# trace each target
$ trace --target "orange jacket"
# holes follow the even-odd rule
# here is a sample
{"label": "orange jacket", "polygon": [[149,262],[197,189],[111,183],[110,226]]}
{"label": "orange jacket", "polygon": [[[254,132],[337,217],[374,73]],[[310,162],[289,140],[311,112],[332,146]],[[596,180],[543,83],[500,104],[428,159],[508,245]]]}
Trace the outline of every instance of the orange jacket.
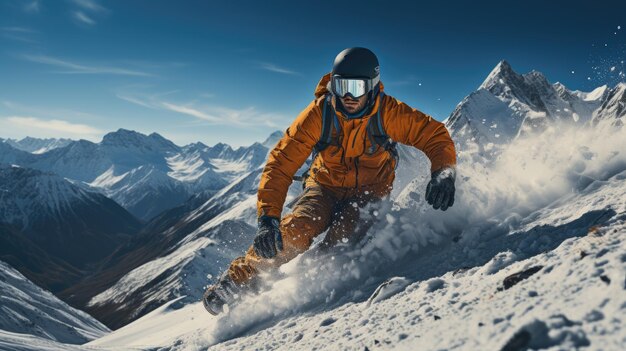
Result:
{"label": "orange jacket", "polygon": [[[386,184],[391,185],[395,177],[395,160],[388,152],[380,148],[371,155],[365,152],[371,145],[366,132],[367,123],[382,104],[378,96],[370,114],[356,119],[348,119],[341,112],[337,111],[342,133],[337,140],[341,140],[341,147],[331,145],[318,154],[311,167],[311,177],[313,181],[328,187],[352,188],[378,184]],[[330,77],[327,73],[319,82],[315,92],[315,99],[300,113],[270,154],[260,181],[257,206],[258,215],[266,215],[280,218],[287,192],[294,175],[307,159],[321,136],[323,103]],[[431,162],[431,171],[456,164],[456,158],[454,144],[444,124],[396,99],[384,94],[381,115],[384,130],[394,141],[413,146],[424,152]],[[334,97],[331,103],[335,106]],[[381,91],[385,88],[380,84]]]}

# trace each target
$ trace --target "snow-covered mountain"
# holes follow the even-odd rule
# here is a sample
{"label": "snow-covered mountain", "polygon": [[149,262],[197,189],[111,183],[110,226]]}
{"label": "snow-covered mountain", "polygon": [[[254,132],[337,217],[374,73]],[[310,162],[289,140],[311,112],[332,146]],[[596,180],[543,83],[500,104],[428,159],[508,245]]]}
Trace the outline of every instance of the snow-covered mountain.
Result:
{"label": "snow-covered mountain", "polygon": [[447,125],[458,143],[464,143],[468,140],[477,142],[481,148],[489,148],[488,145],[506,144],[518,135],[544,129],[554,122],[581,124],[589,123],[596,114],[616,117],[615,114],[604,106],[610,94],[609,89],[604,85],[590,92],[570,91],[560,83],[551,84],[540,72],[534,71],[521,75],[515,72],[507,61],[501,61],[493,70],[477,90],[460,102],[447,120]]}
{"label": "snow-covered mountain", "polygon": [[[73,284],[72,275],[67,276],[62,286],[57,286],[57,273],[52,268],[57,264],[63,266],[59,261],[70,265],[79,270],[87,270],[89,264],[94,264],[111,254],[120,244],[140,229],[140,224],[134,217],[113,201],[99,193],[87,191],[52,173],[11,165],[0,165],[0,220],[5,235],[2,241],[11,242],[14,251],[8,251],[8,247],[2,248],[2,254],[13,256],[12,264],[19,269],[27,269],[24,273],[41,285],[54,291]],[[33,246],[55,260],[50,262],[50,266],[45,268],[45,261],[37,264],[44,256],[33,261]],[[43,269],[42,274],[28,275],[37,269]],[[72,271],[66,267],[64,271]]]}
{"label": "snow-covered mountain", "polygon": [[111,330],[87,314],[73,308],[61,301],[51,293],[42,289],[31,282],[20,273],[4,262],[0,261],[0,350],[11,350],[17,347],[12,344],[4,344],[5,338],[18,337],[15,333],[32,335],[34,339],[43,339],[72,344],[81,344],[107,334]]}
{"label": "snow-covered mountain", "polygon": [[218,189],[224,186],[225,181],[208,166],[196,171],[200,174],[192,179],[177,178],[169,159],[180,154],[181,148],[156,133],[146,135],[132,131],[121,129],[105,135],[101,143],[93,143],[83,140],[71,143],[67,147],[53,150],[37,160],[31,167],[51,171],[80,184],[100,191],[117,202],[139,218],[146,220],[166,209],[174,207],[185,201],[193,192],[207,188]]}
{"label": "snow-covered mountain", "polygon": [[623,126],[625,122],[626,112],[626,83],[619,83],[616,87],[610,90],[600,108],[595,112],[593,122],[598,123],[605,120],[610,120],[613,125],[618,126]]}
{"label": "snow-covered mountain", "polygon": [[156,133],[148,135],[123,129],[105,135],[99,144],[84,140],[63,142],[65,146],[55,148],[41,154],[33,154],[11,147],[11,142],[0,143],[0,162],[19,165],[55,173],[84,188],[98,191],[114,200],[140,219],[148,220],[165,210],[179,206],[195,194],[207,191],[214,193],[221,189],[234,179],[251,170],[258,168],[264,161],[269,149],[267,145],[275,143],[282,133],[278,132],[273,134],[263,143],[255,143],[251,146],[234,149],[225,144],[218,144],[212,147],[197,143],[180,147]]}
{"label": "snow-covered mountain", "polygon": [[46,138],[42,139],[40,138],[26,137],[20,140],[12,139],[8,139],[4,140],[0,138],[0,142],[5,142],[13,147],[17,149],[35,154],[41,154],[56,148],[63,147],[69,144],[73,140],[62,138]]}

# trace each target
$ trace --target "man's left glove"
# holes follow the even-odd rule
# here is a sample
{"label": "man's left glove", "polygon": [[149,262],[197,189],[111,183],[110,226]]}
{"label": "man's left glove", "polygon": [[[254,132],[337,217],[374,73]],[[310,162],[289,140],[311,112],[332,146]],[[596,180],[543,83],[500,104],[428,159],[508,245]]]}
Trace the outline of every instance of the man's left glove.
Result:
{"label": "man's left glove", "polygon": [[283,245],[282,236],[280,230],[280,222],[278,218],[267,216],[261,216],[258,220],[258,224],[257,235],[254,240],[253,247],[256,254],[261,257],[266,258],[272,258],[277,255],[278,251],[283,251]]}
{"label": "man's left glove", "polygon": [[441,209],[443,212],[453,205],[455,192],[455,182],[456,172],[454,167],[445,167],[432,173],[430,182],[428,183],[426,191],[426,199],[429,204],[433,206],[434,209]]}

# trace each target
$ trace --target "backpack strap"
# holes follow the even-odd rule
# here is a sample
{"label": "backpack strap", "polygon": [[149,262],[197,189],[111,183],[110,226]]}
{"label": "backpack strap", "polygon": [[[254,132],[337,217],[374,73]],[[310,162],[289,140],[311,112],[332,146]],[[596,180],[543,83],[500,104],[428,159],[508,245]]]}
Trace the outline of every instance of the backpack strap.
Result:
{"label": "backpack strap", "polygon": [[339,122],[335,112],[330,101],[331,97],[330,95],[327,95],[324,101],[322,108],[322,128],[320,138],[318,142],[314,148],[313,155],[316,156],[316,154],[322,151],[332,144],[332,136],[333,124],[338,131],[340,128]]}
{"label": "backpack strap", "polygon": [[398,163],[399,157],[397,150],[397,143],[391,139],[384,129],[382,120],[381,111],[383,109],[384,93],[379,91],[380,103],[377,113],[369,119],[367,127],[367,134],[371,144],[371,146],[368,151],[372,155],[380,147],[381,147],[390,153],[396,160],[396,168]]}
{"label": "backpack strap", "polygon": [[[315,145],[311,154],[311,165],[319,153],[331,145],[333,145],[333,128],[340,132],[341,127],[337,116],[331,102],[331,96],[329,93],[324,100],[322,108],[322,127],[319,141]],[[302,182],[303,189],[305,186],[305,182],[309,175],[310,167],[301,175],[292,177],[294,180]]]}
{"label": "backpack strap", "polygon": [[367,126],[367,132],[371,145],[368,153],[374,153],[378,147],[383,147],[391,140],[385,131],[382,122],[381,113],[383,100],[384,96],[382,92],[380,92],[380,105],[378,109],[376,114],[369,119]]}

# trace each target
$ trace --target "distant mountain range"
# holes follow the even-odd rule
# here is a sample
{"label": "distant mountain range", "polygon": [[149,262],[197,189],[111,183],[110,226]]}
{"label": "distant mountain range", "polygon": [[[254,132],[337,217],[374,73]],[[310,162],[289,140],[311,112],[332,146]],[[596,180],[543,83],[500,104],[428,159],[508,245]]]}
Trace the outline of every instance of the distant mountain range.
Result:
{"label": "distant mountain range", "polygon": [[[196,143],[180,147],[156,133],[148,135],[123,129],[117,131],[106,134],[100,143],[94,143],[84,140],[76,141],[26,138],[19,142],[9,141],[0,142],[0,163],[13,164],[54,173],[71,181],[76,185],[88,189],[98,191],[115,201],[141,220],[146,221],[164,211],[182,204],[193,195],[203,192],[218,191],[243,172],[257,168],[262,164],[270,147],[274,145],[283,133],[277,132],[273,134],[263,143],[255,143],[248,147],[241,147],[235,150],[223,143],[210,147],[200,143]],[[36,151],[47,150],[46,152],[35,153],[24,151],[29,149],[25,147],[15,148],[16,143],[20,145],[35,145],[42,146]]]}

